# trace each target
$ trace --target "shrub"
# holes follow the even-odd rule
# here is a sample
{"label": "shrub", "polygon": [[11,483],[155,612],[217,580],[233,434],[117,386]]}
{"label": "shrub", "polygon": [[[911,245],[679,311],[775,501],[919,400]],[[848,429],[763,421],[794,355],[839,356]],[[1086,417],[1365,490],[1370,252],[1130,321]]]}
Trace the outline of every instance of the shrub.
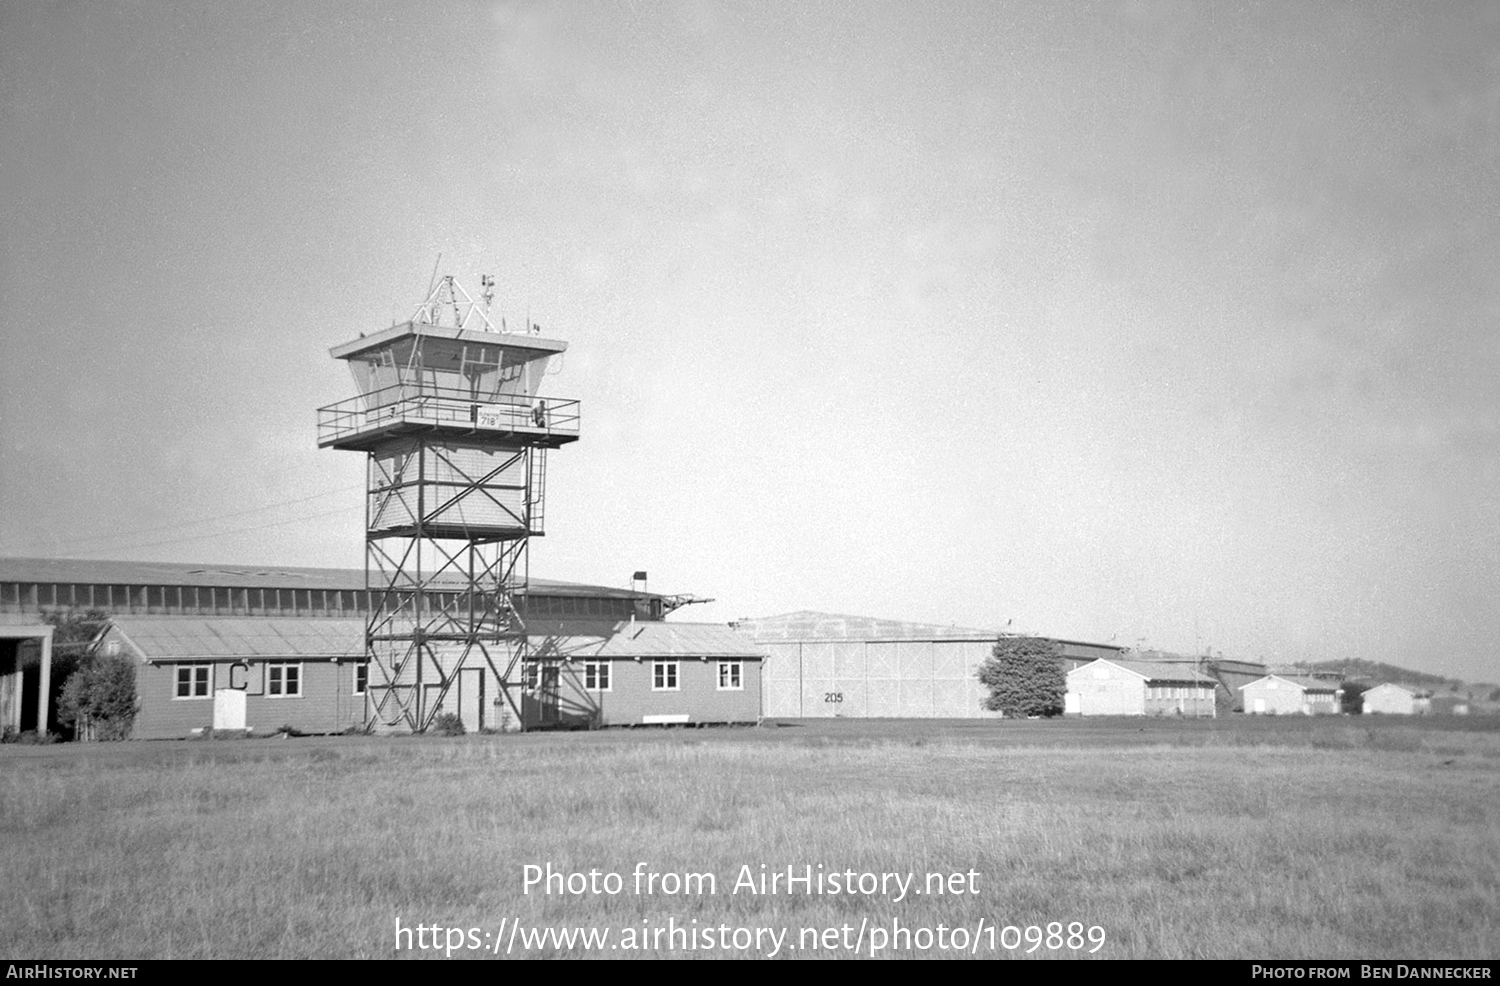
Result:
{"label": "shrub", "polygon": [[127,657],[91,655],[67,678],[59,698],[58,717],[61,723],[74,729],[76,738],[86,741],[99,740],[122,740],[128,737],[137,709],[135,669],[133,662]]}
{"label": "shrub", "polygon": [[460,717],[453,713],[443,713],[436,716],[429,727],[428,732],[440,736],[458,736],[465,735],[467,731]]}
{"label": "shrub", "polygon": [[49,703],[49,728],[60,728],[67,739],[80,738],[70,724],[62,720],[62,694],[67,680],[90,660],[90,646],[98,634],[109,622],[109,614],[103,610],[91,609],[84,612],[68,609],[41,612],[41,620],[54,628]]}
{"label": "shrub", "polygon": [[58,742],[60,738],[56,733],[48,732],[39,733],[35,730],[20,731],[7,725],[0,733],[0,744],[35,745],[48,745]]}
{"label": "shrub", "polygon": [[1066,682],[1060,659],[1060,645],[1053,641],[1031,637],[1005,637],[997,641],[990,655],[978,669],[978,678],[991,692],[982,705],[988,710],[1001,712],[1006,718],[1048,717],[1063,713]]}
{"label": "shrub", "polygon": [[1342,694],[1340,700],[1340,711],[1346,714],[1356,715],[1363,713],[1363,695],[1371,686],[1367,683],[1363,683],[1345,680],[1342,684]]}

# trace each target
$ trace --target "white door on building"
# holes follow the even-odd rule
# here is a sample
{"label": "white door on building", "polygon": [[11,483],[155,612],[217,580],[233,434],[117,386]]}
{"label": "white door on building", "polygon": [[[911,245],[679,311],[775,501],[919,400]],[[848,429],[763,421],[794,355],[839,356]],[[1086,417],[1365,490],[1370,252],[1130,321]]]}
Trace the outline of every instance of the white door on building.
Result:
{"label": "white door on building", "polygon": [[459,684],[459,715],[467,731],[473,733],[479,732],[486,725],[483,720],[484,676],[484,668],[465,668],[460,671]]}
{"label": "white door on building", "polygon": [[244,730],[246,726],[246,692],[239,689],[223,688],[215,691],[214,702],[214,718],[213,729],[218,730]]}
{"label": "white door on building", "polygon": [[1253,704],[1253,712],[1257,714],[1262,714],[1266,712],[1266,700],[1263,698],[1255,698]]}

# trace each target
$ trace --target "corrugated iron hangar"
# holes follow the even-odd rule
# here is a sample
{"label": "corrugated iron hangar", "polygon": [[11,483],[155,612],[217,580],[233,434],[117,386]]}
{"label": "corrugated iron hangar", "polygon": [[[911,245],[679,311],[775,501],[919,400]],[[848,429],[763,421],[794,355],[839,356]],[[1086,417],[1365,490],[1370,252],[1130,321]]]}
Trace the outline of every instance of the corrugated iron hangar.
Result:
{"label": "corrugated iron hangar", "polygon": [[[987,692],[976,676],[977,667],[989,656],[1000,633],[996,631],[804,611],[739,621],[733,625],[763,652],[764,716],[776,718],[995,718],[1000,715],[982,708]],[[1058,639],[1065,671],[1101,657],[1117,657],[1125,647]]]}

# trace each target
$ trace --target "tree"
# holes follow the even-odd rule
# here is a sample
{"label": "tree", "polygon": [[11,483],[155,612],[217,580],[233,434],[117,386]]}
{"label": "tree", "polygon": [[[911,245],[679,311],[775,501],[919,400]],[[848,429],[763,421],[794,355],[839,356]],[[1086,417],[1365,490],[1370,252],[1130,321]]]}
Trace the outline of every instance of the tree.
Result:
{"label": "tree", "polygon": [[91,655],[66,680],[59,703],[59,717],[63,724],[74,728],[76,738],[87,741],[98,740],[121,740],[127,738],[136,714],[137,702],[135,671],[134,663],[125,656]]}
{"label": "tree", "polygon": [[987,710],[1000,712],[1006,717],[1055,716],[1063,713],[1066,681],[1060,657],[1060,645],[1054,641],[1032,637],[1004,637],[997,641],[990,655],[978,669],[979,680],[991,691],[983,704]]}
{"label": "tree", "polygon": [[63,689],[69,679],[88,659],[89,646],[110,619],[109,613],[95,608],[84,612],[68,609],[43,612],[42,621],[54,627],[49,704],[49,716],[48,731],[61,731],[66,738],[70,738],[68,724],[61,719],[61,705]]}

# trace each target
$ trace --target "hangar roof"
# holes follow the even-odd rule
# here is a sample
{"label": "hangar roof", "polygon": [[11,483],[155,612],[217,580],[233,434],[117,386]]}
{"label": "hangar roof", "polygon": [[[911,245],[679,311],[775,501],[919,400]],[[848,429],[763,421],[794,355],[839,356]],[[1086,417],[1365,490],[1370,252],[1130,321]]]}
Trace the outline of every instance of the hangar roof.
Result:
{"label": "hangar roof", "polygon": [[[842,640],[878,641],[891,640],[939,640],[994,641],[1005,634],[1001,630],[968,628],[949,625],[928,624],[812,611],[798,611],[779,615],[738,620],[732,626],[762,642],[787,641]],[[1123,646],[1045,637],[1064,645],[1064,656],[1078,656],[1071,648],[1096,648],[1118,653],[1127,649]]]}
{"label": "hangar roof", "polygon": [[852,640],[929,639],[938,638],[993,641],[999,637],[998,631],[932,624],[903,622],[893,620],[810,611],[797,611],[779,615],[738,620],[734,624],[735,628],[760,640]]}
{"label": "hangar roof", "polygon": [[[111,624],[150,661],[281,658],[352,659],[363,657],[365,624],[359,619],[308,619],[264,617],[196,618],[186,617],[118,617]],[[758,658],[763,652],[725,625],[687,623],[529,620],[529,641],[539,657],[589,659],[649,657],[711,657]]]}
{"label": "hangar roof", "polygon": [[[343,569],[221,564],[202,564],[68,559],[0,558],[0,582],[87,583],[142,585],[187,585],[240,588],[298,588],[340,590],[365,590],[365,572],[361,569]],[[613,598],[634,598],[656,595],[620,588],[532,578],[528,592],[538,595],[580,595]]]}

